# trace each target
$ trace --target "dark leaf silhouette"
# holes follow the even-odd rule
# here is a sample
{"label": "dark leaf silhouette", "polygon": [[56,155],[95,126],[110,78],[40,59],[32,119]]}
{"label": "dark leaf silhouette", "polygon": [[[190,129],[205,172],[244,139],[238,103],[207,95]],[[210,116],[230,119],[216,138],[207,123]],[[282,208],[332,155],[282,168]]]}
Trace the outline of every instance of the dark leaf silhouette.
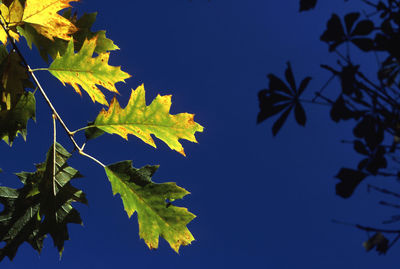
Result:
{"label": "dark leaf silhouette", "polygon": [[[311,100],[302,99],[313,104],[326,106],[330,107],[330,119],[339,124],[346,120],[346,125],[352,124],[354,139],[350,143],[360,158],[356,168],[341,168],[336,177],[340,180],[336,185],[336,194],[344,198],[348,198],[352,196],[355,190],[368,176],[393,179],[392,180],[376,181],[388,184],[400,181],[400,174],[398,152],[400,145],[400,0],[388,0],[386,1],[362,1],[371,11],[365,12],[362,8],[357,12],[352,12],[340,17],[336,14],[332,14],[327,20],[326,28],[320,37],[321,41],[328,44],[328,50],[336,55],[337,59],[335,64],[322,64],[321,68],[329,71],[331,75]],[[292,109],[298,125],[305,125],[307,118],[299,96],[309,84],[310,76],[303,79],[297,89],[290,63],[285,72],[285,82],[274,75],[269,75],[270,81],[270,89],[259,92],[260,108],[258,123],[274,115],[279,117],[273,125],[272,129],[274,136],[281,129]],[[400,229],[383,229],[358,225],[351,225],[363,231],[375,233],[363,244],[366,250],[376,249],[379,254],[385,254],[392,245],[397,242],[400,237]],[[383,195],[400,198],[397,188],[393,190],[385,188],[373,187],[373,189]],[[353,47],[369,54],[377,62],[365,63],[363,58],[359,61],[359,54],[354,54]],[[312,10],[316,5],[317,1],[300,0],[300,11]],[[397,210],[400,208],[400,202],[387,202],[382,199],[379,203]],[[384,224],[400,222],[400,214],[392,216],[391,220],[383,221]],[[347,139],[342,141],[348,143]],[[328,92],[329,87],[332,91]]]}
{"label": "dark leaf silhouette", "polygon": [[282,114],[278,119],[273,125],[272,130],[273,135],[275,136],[279,131],[283,125],[287,118],[292,108],[292,106],[291,106],[283,113]]}
{"label": "dark leaf silhouette", "polygon": [[332,120],[336,122],[338,122],[341,120],[358,119],[361,113],[359,112],[352,111],[352,110],[348,108],[341,94],[333,104],[331,108],[330,115]]}
{"label": "dark leaf silhouette", "polygon": [[353,193],[355,189],[367,175],[367,174],[363,173],[363,172],[347,168],[342,168],[336,176],[336,178],[340,178],[341,182],[336,184],[336,194],[344,198],[349,198]]}
{"label": "dark leaf silhouette", "polygon": [[307,77],[302,80],[298,89],[297,89],[292,69],[290,63],[287,63],[287,67],[285,71],[285,77],[288,84],[287,84],[275,75],[271,74],[268,75],[269,81],[269,89],[261,90],[258,95],[260,111],[257,118],[257,123],[260,123],[270,117],[282,112],[278,119],[273,123],[272,131],[274,136],[279,132],[293,108],[295,113],[295,118],[299,125],[305,126],[306,122],[306,115],[304,109],[299,100],[300,95],[304,92],[312,77]]}
{"label": "dark leaf silhouette", "polygon": [[306,115],[304,109],[300,103],[296,103],[294,111],[295,115],[295,120],[296,118],[297,123],[303,126],[305,125],[306,121]]}
{"label": "dark leaf silhouette", "polygon": [[385,254],[387,251],[389,247],[389,241],[382,233],[378,232],[379,233],[376,233],[366,241],[363,244],[363,245],[367,252],[368,251],[372,250],[374,247],[378,253],[381,254]]}
{"label": "dark leaf silhouette", "polygon": [[368,155],[369,153],[369,152],[363,142],[359,140],[355,140],[354,143],[354,147],[355,151],[363,155]]}
{"label": "dark leaf silhouette", "polygon": [[320,38],[322,42],[323,41],[329,44],[329,51],[333,51],[340,45],[345,42],[351,42],[360,49],[364,51],[370,51],[373,47],[373,40],[365,37],[371,33],[374,29],[374,23],[370,20],[363,20],[358,22],[354,28],[355,22],[359,19],[360,13],[356,12],[354,13],[350,13],[345,15],[344,19],[345,23],[345,27],[344,28],[338,15],[334,14],[332,15],[327,24],[327,28]]}

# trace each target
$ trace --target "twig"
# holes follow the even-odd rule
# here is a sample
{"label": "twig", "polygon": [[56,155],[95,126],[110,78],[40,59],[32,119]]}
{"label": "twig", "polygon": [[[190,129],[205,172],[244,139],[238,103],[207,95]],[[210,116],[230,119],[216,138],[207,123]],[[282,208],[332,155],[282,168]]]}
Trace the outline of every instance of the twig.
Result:
{"label": "twig", "polygon": [[56,180],[55,178],[56,168],[56,117],[53,113],[52,117],[53,121],[53,172],[53,179],[52,183],[53,187],[53,192],[55,198],[56,195],[56,188],[55,184]]}
{"label": "twig", "polygon": [[[74,146],[78,151],[80,155],[82,155],[94,161],[103,167],[106,166],[98,160],[92,156],[88,154],[83,151],[84,145],[81,148],[73,137],[74,133],[69,130],[69,129],[57,112],[44,90],[37,78],[24,57],[20,51],[14,40],[11,36],[9,32],[8,26],[5,25],[4,22],[7,23],[0,11],[1,20],[0,21],[1,27],[3,28],[7,35],[13,48],[17,53],[26,67],[28,72],[31,76],[46,102],[50,108],[53,114],[63,127]],[[41,70],[40,68],[35,70]]]}

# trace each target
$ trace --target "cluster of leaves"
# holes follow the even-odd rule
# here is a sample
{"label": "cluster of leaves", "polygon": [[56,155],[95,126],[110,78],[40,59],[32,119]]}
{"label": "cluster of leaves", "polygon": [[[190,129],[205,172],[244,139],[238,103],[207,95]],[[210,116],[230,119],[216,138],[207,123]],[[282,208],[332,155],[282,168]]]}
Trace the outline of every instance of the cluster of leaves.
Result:
{"label": "cluster of leaves", "polygon": [[[173,183],[154,183],[151,178],[159,167],[148,165],[138,169],[133,167],[131,161],[124,161],[106,166],[84,151],[84,146],[79,146],[73,136],[79,131],[83,131],[88,141],[105,133],[116,134],[127,140],[129,134],[134,135],[149,145],[157,147],[151,135],[163,141],[173,150],[186,155],[179,139],[196,142],[195,133],[203,131],[203,127],[194,121],[194,115],[186,113],[171,115],[169,111],[171,106],[171,96],[157,96],[150,105],[146,106],[145,91],[143,84],[132,91],[128,104],[125,108],[121,108],[115,96],[109,104],[101,88],[117,94],[116,83],[124,81],[131,76],[117,67],[108,64],[110,52],[119,49],[106,35],[105,31],[92,32],[91,28],[96,18],[96,13],[85,14],[80,17],[73,13],[70,4],[79,0],[11,0],[0,3],[0,42],[0,138],[11,146],[19,134],[26,140],[28,120],[35,119],[37,91],[41,93],[53,112],[53,118],[59,121],[73,142],[76,152],[93,160],[103,167],[112,187],[112,193],[120,195],[129,218],[136,211],[138,215],[140,236],[150,248],[157,248],[159,237],[163,237],[177,253],[181,245],[189,245],[194,239],[186,226],[195,216],[185,208],[175,206],[171,204],[174,200],[181,199],[189,192]],[[87,203],[84,193],[71,185],[72,180],[81,177],[78,171],[65,163],[71,154],[57,142],[54,136],[52,145],[48,151],[45,162],[36,165],[37,172],[22,172],[17,174],[24,187],[17,189],[0,186],[0,202],[5,208],[0,214],[0,242],[6,242],[0,250],[0,261],[6,256],[13,259],[20,245],[26,241],[40,253],[44,239],[49,233],[60,254],[63,250],[65,241],[69,239],[67,223],[81,224],[82,221],[78,211],[72,206],[74,202]],[[64,85],[69,84],[80,95],[82,89],[90,96],[91,100],[104,106],[94,121],[72,133],[62,120],[36,78],[33,72],[47,70]],[[31,69],[16,45],[23,36],[31,49],[34,44],[45,62],[50,63],[46,68]],[[57,12],[66,9],[62,16]]]}
{"label": "cluster of leaves", "polygon": [[[371,14],[363,15],[359,12],[348,13],[342,18],[333,13],[327,22],[326,29],[320,36],[320,40],[328,45],[328,52],[338,55],[337,66],[322,64],[321,67],[329,72],[331,76],[327,83],[310,99],[300,97],[307,87],[310,77],[306,77],[296,89],[291,67],[289,63],[285,73],[287,83],[272,74],[268,74],[269,82],[269,88],[260,91],[258,96],[260,109],[257,121],[259,123],[283,111],[271,128],[275,136],[284,123],[293,107],[296,120],[298,124],[305,126],[306,118],[304,110],[301,103],[322,104],[330,107],[330,119],[335,122],[350,121],[354,123],[353,134],[355,140],[343,142],[352,144],[356,152],[362,156],[356,168],[342,167],[336,176],[339,181],[336,186],[336,194],[344,198],[351,197],[359,185],[368,178],[379,177],[392,178],[396,183],[400,178],[400,169],[394,170],[387,167],[398,167],[400,160],[396,155],[399,149],[400,138],[400,75],[400,0],[387,0],[385,1],[363,1],[371,10]],[[375,233],[363,244],[366,250],[376,249],[379,254],[385,253],[400,237],[400,230],[390,230],[354,225],[360,229]],[[361,70],[354,57],[354,50],[358,54],[373,54],[374,59],[383,57],[383,61],[377,61],[376,77],[368,78]],[[310,10],[315,7],[317,1],[300,0],[300,11]],[[332,87],[330,94],[322,93],[334,78],[338,79],[340,83],[339,89]],[[393,192],[379,187],[368,185],[372,190],[399,198],[400,196]],[[400,220],[397,215],[382,223],[392,223]],[[399,208],[399,205],[380,201],[382,205]],[[373,68],[368,65],[369,71]]]}

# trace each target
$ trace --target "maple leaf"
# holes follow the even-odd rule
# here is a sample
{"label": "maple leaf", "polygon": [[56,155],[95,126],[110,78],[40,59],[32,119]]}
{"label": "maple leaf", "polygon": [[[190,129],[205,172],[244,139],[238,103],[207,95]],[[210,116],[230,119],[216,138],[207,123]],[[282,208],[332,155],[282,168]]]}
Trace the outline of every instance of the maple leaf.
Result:
{"label": "maple leaf", "polygon": [[22,21],[31,25],[35,28],[37,32],[51,40],[55,37],[62,39],[69,40],[71,35],[78,30],[76,26],[70,21],[57,13],[59,11],[65,8],[70,7],[69,2],[76,2],[80,0],[26,0],[24,9],[23,14]]}
{"label": "maple leaf", "polygon": [[3,139],[7,144],[11,145],[14,139],[19,133],[23,136],[24,140],[26,139],[27,129],[27,122],[30,118],[35,120],[36,102],[33,93],[29,92],[25,92],[20,98],[14,107],[9,110],[0,110],[0,139]]}
{"label": "maple leaf", "polygon": [[94,102],[96,101],[105,105],[109,105],[103,93],[98,89],[96,85],[100,85],[112,92],[118,93],[118,92],[114,84],[118,82],[123,82],[131,76],[128,73],[121,71],[120,67],[117,67],[108,65],[109,53],[100,53],[97,57],[93,58],[92,57],[96,46],[97,36],[89,40],[85,40],[79,52],[75,54],[73,41],[71,38],[64,56],[57,55],[56,59],[53,61],[48,69],[50,73],[60,80],[63,84],[68,83],[74,88],[77,93],[81,94],[79,87],[79,85],[86,91]]}
{"label": "maple leaf", "polygon": [[162,96],[158,95],[149,106],[146,106],[145,91],[143,84],[132,91],[130,98],[126,107],[123,110],[115,97],[113,99],[108,110],[103,109],[97,117],[92,126],[100,129],[108,133],[117,134],[126,139],[128,134],[133,134],[151,146],[156,147],[155,143],[151,136],[152,133],[158,138],[165,142],[170,148],[177,151],[185,156],[184,150],[178,139],[185,139],[197,143],[195,136],[195,132],[203,132],[203,127],[194,121],[194,114],[184,113],[173,115],[169,114],[171,103],[171,95]]}
{"label": "maple leaf", "polygon": [[4,209],[0,214],[0,241],[6,242],[5,246],[0,249],[0,260],[7,256],[12,260],[20,245],[26,241],[36,250],[40,252],[43,246],[43,241],[47,233],[53,238],[54,245],[58,248],[60,255],[63,250],[64,242],[69,239],[67,223],[83,224],[78,211],[72,207],[71,202],[87,203],[84,193],[71,185],[70,181],[81,176],[78,171],[68,165],[66,161],[71,155],[60,145],[56,143],[55,168],[53,172],[53,146],[51,146],[47,154],[46,162],[36,165],[37,171],[32,173],[28,172],[24,172],[16,174],[24,185],[21,189],[14,189],[6,187],[0,187],[0,203],[4,204]]}
{"label": "maple leaf", "polygon": [[164,238],[177,253],[181,245],[189,245],[194,239],[192,235],[186,226],[195,216],[185,208],[175,206],[170,203],[177,199],[181,199],[189,193],[184,189],[171,182],[159,184],[152,182],[151,178],[158,168],[158,166],[145,166],[139,169],[134,168],[131,161],[123,161],[105,167],[106,173],[111,183],[113,194],[119,193],[123,202],[124,207],[129,217],[136,211],[138,216],[139,228],[139,236],[143,239],[150,249],[157,248],[158,244],[159,236]]}

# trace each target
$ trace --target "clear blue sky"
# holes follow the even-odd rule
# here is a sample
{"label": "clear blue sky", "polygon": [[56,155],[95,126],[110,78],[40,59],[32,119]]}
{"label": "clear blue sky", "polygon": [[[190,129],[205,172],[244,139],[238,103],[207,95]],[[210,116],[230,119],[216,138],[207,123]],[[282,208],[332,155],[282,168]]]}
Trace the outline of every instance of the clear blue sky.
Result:
{"label": "clear blue sky", "polygon": [[[345,4],[342,0],[321,1],[315,11],[298,14],[298,0],[282,1],[251,0],[172,0],[122,1],[86,0],[75,4],[80,13],[98,11],[98,19],[94,26],[96,30],[107,29],[107,35],[122,49],[111,54],[111,62],[134,76],[124,84],[118,84],[121,103],[126,104],[131,89],[144,82],[149,101],[159,93],[173,95],[172,113],[187,112],[196,114],[195,120],[205,127],[205,132],[197,135],[199,144],[183,142],[188,157],[184,158],[157,140],[158,149],[154,149],[131,136],[127,142],[116,136],[104,136],[87,144],[87,151],[107,164],[128,159],[137,167],[147,164],[161,164],[153,179],[157,182],[173,181],[192,192],[179,203],[198,216],[189,226],[196,239],[191,246],[182,247],[179,256],[161,238],[159,249],[151,252],[139,238],[136,215],[128,220],[119,197],[112,197],[111,188],[102,168],[89,160],[74,155],[68,163],[86,177],[76,182],[87,194],[90,206],[78,206],[85,226],[69,225],[71,240],[66,242],[61,261],[49,237],[40,256],[27,244],[23,245],[12,263],[5,258],[0,268],[141,268],[278,268],[398,268],[398,245],[385,256],[365,252],[361,244],[367,237],[364,233],[349,227],[330,223],[332,218],[358,223],[376,225],[392,212],[376,205],[379,197],[365,194],[365,185],[361,186],[350,200],[344,200],[334,194],[335,176],[341,166],[354,166],[359,159],[350,146],[341,144],[339,140],[351,138],[351,125],[331,124],[327,108],[305,106],[308,118],[307,128],[297,127],[292,115],[277,137],[272,138],[270,121],[260,125],[255,124],[258,111],[257,92],[268,85],[265,75],[272,72],[282,77],[287,61],[291,60],[297,82],[307,74],[313,77],[308,93],[310,97],[330,76],[319,68],[320,63],[334,63],[336,59],[327,53],[327,46],[318,40],[332,11],[341,14],[355,10],[360,0]],[[37,123],[29,122],[27,143],[18,138],[11,149],[2,143],[0,165],[5,170],[0,181],[2,185],[16,184],[17,179],[11,172],[35,171],[33,164],[42,162],[50,145],[52,132],[50,111],[37,94]],[[80,98],[70,86],[64,87],[50,75],[40,73],[39,78],[63,118],[73,130],[94,119],[101,107],[93,103],[85,93]],[[32,67],[44,67],[35,50],[23,50]],[[59,127],[59,142],[70,151],[72,146]],[[365,63],[375,63],[373,57],[364,59]]]}

